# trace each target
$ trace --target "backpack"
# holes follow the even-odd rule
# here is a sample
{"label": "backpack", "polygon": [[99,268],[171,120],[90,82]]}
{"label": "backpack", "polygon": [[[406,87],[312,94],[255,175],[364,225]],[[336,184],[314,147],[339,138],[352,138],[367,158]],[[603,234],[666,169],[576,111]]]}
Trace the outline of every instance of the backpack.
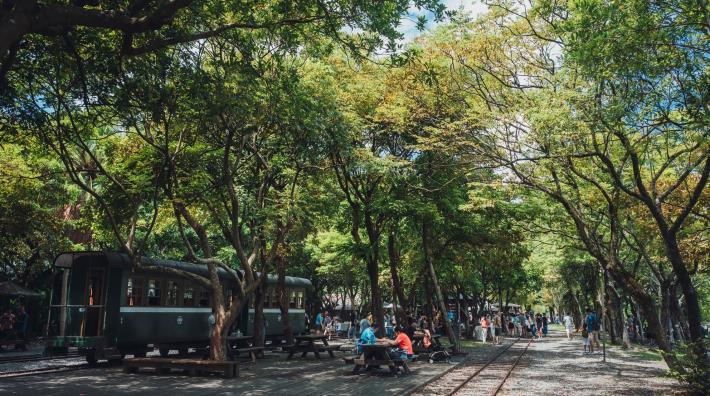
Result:
{"label": "backpack", "polygon": [[594,331],[599,331],[600,329],[600,324],[599,320],[598,320],[595,315],[592,325]]}
{"label": "backpack", "polygon": [[445,362],[449,363],[450,361],[450,355],[443,347],[437,346],[432,347],[433,351],[429,356],[429,363],[441,362]]}

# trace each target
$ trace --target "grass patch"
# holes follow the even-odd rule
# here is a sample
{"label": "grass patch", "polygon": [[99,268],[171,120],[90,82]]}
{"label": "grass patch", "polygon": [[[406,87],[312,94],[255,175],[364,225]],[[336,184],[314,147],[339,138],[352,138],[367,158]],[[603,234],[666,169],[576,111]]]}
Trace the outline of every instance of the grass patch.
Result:
{"label": "grass patch", "polygon": [[623,349],[620,343],[616,344],[607,343],[607,348],[616,352],[627,353],[633,358],[644,361],[662,361],[663,357],[660,350],[651,350],[641,346],[632,347],[631,349]]}
{"label": "grass patch", "polygon": [[659,361],[664,360],[659,350],[654,351],[648,350],[644,350],[642,351],[632,351],[631,354],[634,358],[641,360],[648,361]]}

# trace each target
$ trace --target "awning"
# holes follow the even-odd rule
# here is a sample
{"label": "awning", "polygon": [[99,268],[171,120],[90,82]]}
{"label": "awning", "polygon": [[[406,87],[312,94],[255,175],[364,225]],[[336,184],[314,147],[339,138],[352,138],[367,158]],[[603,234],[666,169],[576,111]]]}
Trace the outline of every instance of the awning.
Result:
{"label": "awning", "polygon": [[10,281],[0,282],[0,295],[7,296],[13,296],[34,297],[38,297],[42,296],[42,294],[25,288],[14,283]]}

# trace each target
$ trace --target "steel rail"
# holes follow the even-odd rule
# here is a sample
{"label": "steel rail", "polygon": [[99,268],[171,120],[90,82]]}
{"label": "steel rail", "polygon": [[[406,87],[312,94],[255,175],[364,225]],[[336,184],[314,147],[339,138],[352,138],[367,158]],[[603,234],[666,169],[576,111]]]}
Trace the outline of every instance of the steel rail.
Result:
{"label": "steel rail", "polygon": [[446,394],[447,396],[451,396],[455,394],[459,391],[475,377],[482,371],[495,361],[504,353],[508,350],[520,340],[520,337],[518,337],[515,342],[512,343],[504,349],[502,350],[489,360],[482,366],[476,370],[463,381],[463,382],[456,386],[453,390]]}
{"label": "steel rail", "polygon": [[500,391],[512,372],[518,364],[521,359],[523,356],[527,351],[532,341],[532,338],[528,343],[523,351],[517,358],[514,363],[507,372],[505,376],[494,391],[492,392],[492,396],[497,396]]}

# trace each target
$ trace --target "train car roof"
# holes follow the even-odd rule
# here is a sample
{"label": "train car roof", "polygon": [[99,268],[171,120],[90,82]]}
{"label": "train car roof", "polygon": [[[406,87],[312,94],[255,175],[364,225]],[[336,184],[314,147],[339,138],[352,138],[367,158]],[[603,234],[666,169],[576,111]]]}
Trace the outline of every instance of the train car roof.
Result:
{"label": "train car roof", "polygon": [[[132,267],[132,262],[129,256],[126,254],[114,252],[90,251],[84,251],[80,252],[67,252],[59,254],[55,259],[53,266],[63,268],[71,268],[75,261],[86,259],[102,260],[106,266],[128,269]],[[156,259],[145,257],[141,257],[141,263],[149,266],[168,267],[193,273],[207,277],[208,274],[206,265],[161,259]],[[312,284],[309,279],[287,276],[285,278],[285,284],[290,287],[298,287],[311,288]],[[230,280],[232,279],[231,275],[223,268],[218,268],[220,278]],[[267,277],[267,284],[276,284],[278,279],[276,275],[269,274]],[[243,271],[239,270],[240,277],[243,277]]]}

